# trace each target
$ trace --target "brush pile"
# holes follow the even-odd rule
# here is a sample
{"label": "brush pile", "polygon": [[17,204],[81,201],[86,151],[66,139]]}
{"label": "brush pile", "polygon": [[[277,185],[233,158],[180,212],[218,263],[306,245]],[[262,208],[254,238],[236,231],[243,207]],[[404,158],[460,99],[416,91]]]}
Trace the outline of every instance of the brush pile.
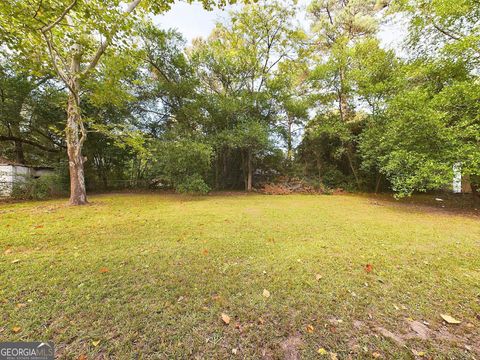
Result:
{"label": "brush pile", "polygon": [[319,194],[324,193],[324,191],[316,188],[306,181],[301,179],[295,178],[280,177],[274,182],[266,183],[261,185],[259,189],[257,189],[258,192],[271,195],[278,195],[301,194]]}

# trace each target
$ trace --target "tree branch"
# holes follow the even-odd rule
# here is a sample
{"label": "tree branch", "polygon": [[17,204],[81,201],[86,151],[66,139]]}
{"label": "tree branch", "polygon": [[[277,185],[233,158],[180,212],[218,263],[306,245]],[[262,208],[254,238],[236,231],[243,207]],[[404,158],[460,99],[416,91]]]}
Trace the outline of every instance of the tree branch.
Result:
{"label": "tree branch", "polygon": [[448,37],[452,39],[457,41],[460,40],[460,37],[451,33],[451,32],[444,29],[439,26],[432,20],[432,24],[435,29],[443,34]]}
{"label": "tree branch", "polygon": [[11,141],[24,143],[38,148],[45,151],[50,152],[57,152],[61,151],[59,149],[55,149],[49,148],[45,146],[34,141],[28,140],[29,139],[24,139],[14,136],[1,136],[0,134],[0,142],[3,141]]}
{"label": "tree branch", "polygon": [[42,34],[47,44],[48,49],[49,53],[51,59],[55,70],[60,77],[66,85],[70,88],[67,76],[63,70],[61,70],[57,63],[56,54],[53,44],[51,40],[46,33],[42,32]]}
{"label": "tree branch", "polygon": [[[101,42],[101,43],[90,63],[84,71],[83,74],[87,73],[91,70],[95,68],[98,63],[98,62],[103,54],[110,43],[117,30],[117,27],[113,27],[112,31],[107,36],[105,42]],[[127,15],[133,12],[137,6],[138,6],[141,1],[142,0],[134,0],[129,4],[125,13]]]}
{"label": "tree branch", "polygon": [[45,33],[49,31],[54,27],[61,22],[70,10],[76,5],[77,1],[78,0],[73,0],[73,2],[66,8],[64,10],[60,16],[53,22],[50,25],[46,26],[45,26],[40,29],[42,33]]}

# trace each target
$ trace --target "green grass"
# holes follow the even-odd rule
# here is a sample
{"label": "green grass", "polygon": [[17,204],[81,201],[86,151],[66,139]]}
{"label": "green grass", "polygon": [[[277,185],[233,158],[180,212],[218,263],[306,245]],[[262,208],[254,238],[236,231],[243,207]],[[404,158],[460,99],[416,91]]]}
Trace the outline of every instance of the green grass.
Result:
{"label": "green grass", "polygon": [[[315,358],[323,358],[316,352],[320,347],[337,354],[339,358],[414,358],[413,351],[424,352],[427,359],[471,359],[478,357],[480,316],[480,218],[428,208],[420,208],[353,195],[329,196],[285,196],[237,195],[194,198],[155,194],[123,195],[91,196],[91,206],[67,207],[64,200],[0,205],[0,341],[54,340],[60,358],[77,358],[82,354],[89,358],[144,359],[250,359]],[[427,340],[416,339],[409,326],[411,319],[428,322],[432,333]],[[404,338],[404,346],[380,334],[378,326]],[[441,312],[463,321],[460,325],[447,325],[442,322]],[[221,312],[232,317],[229,326],[221,322]],[[365,264],[373,264],[373,272],[365,272]],[[268,299],[262,295],[264,288],[272,294]],[[15,327],[22,328],[17,334],[11,330]],[[306,330],[308,325],[313,326],[313,333]]]}

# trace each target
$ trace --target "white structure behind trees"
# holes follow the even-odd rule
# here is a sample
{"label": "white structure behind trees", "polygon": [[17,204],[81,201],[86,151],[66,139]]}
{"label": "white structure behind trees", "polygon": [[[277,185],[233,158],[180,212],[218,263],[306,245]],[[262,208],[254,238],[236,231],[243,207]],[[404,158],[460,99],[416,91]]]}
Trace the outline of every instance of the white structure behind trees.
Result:
{"label": "white structure behind trees", "polygon": [[33,178],[34,179],[53,174],[53,169],[49,167],[30,166],[16,163],[0,157],[0,197],[10,197],[14,189],[15,184],[21,183]]}

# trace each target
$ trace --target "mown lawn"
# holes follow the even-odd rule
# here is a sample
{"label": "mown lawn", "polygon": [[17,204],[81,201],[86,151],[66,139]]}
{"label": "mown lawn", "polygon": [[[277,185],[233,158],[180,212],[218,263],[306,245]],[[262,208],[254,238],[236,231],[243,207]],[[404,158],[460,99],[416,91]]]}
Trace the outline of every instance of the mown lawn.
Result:
{"label": "mown lawn", "polygon": [[[480,357],[480,217],[448,213],[444,211],[398,204],[355,195],[305,196],[222,195],[194,198],[156,194],[91,196],[91,206],[67,207],[64,200],[0,205],[0,341],[54,340],[59,358],[74,359],[197,359],[327,359],[364,358],[399,359],[403,358],[472,359]],[[459,325],[446,324],[439,314],[448,314],[461,321]],[[222,312],[231,318],[228,325],[221,320]],[[271,294],[264,297],[264,288]]]}

